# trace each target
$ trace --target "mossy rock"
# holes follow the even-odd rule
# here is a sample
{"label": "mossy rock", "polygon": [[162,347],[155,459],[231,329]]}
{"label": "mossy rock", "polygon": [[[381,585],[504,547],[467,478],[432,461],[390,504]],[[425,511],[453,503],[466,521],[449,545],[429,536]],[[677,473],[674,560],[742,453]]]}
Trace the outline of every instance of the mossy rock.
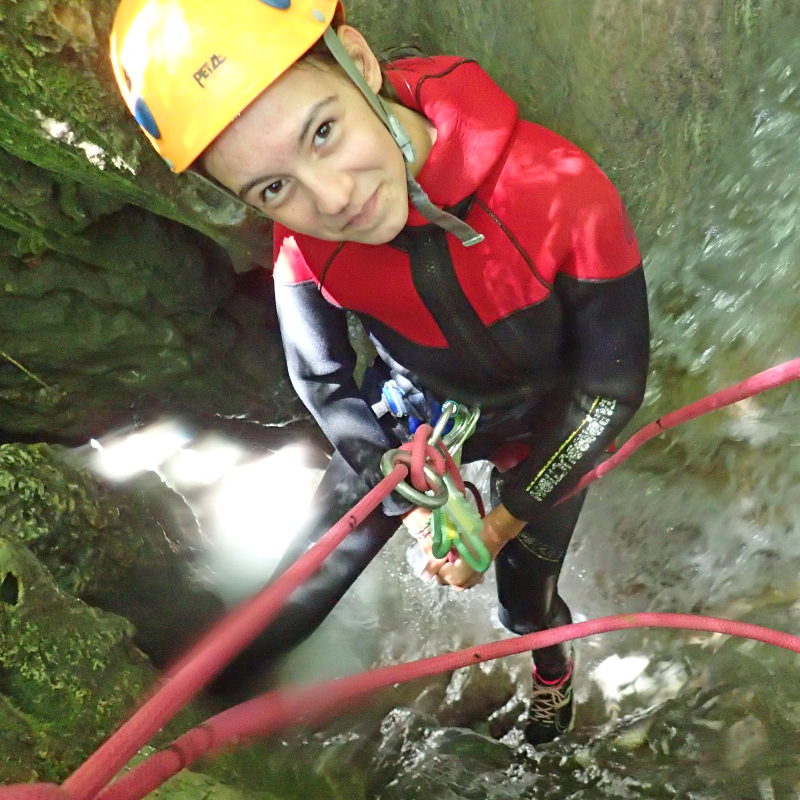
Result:
{"label": "mossy rock", "polygon": [[19,445],[0,445],[0,529],[5,538],[28,547],[49,570],[61,589],[77,597],[101,594],[104,586],[115,585],[131,567],[145,563],[153,570],[165,569],[174,558],[173,549],[179,546],[165,537],[162,521],[155,519],[142,500],[127,492],[109,490],[90,475],[71,466],[49,444]]}
{"label": "mossy rock", "polygon": [[26,547],[0,538],[0,584],[3,588],[0,603],[0,670],[3,702],[0,715],[11,722],[18,735],[3,748],[4,757],[0,762],[0,778],[5,781],[34,778],[47,781],[60,781],[103,741],[157,677],[144,655],[132,643],[133,627],[126,619],[94,609],[59,590],[49,574]]}
{"label": "mossy rock", "polygon": [[0,445],[0,536],[28,547],[47,568],[60,589],[92,605],[121,614],[135,624],[135,641],[160,667],[180,655],[223,613],[222,603],[196,580],[193,570],[193,542],[198,535],[196,519],[180,497],[154,476],[138,482],[136,489],[113,488],[100,483],[91,474],[68,463],[70,452],[44,444],[32,445]]}
{"label": "mossy rock", "polygon": [[260,236],[249,237],[233,229],[247,217],[241,206],[199,184],[175,179],[154,152],[150,149],[124,105],[114,83],[106,47],[117,0],[72,0],[68,2],[44,1],[4,4],[0,11],[0,148],[57,175],[61,185],[73,181],[79,185],[66,191],[90,196],[99,195],[135,204],[194,227],[227,245],[244,262],[268,259],[269,243]]}
{"label": "mossy rock", "polygon": [[[246,416],[268,424],[292,419],[302,412],[288,383],[274,313],[244,306],[236,293],[234,269],[271,264],[270,225],[224,195],[184,176],[174,176],[147,144],[120,97],[113,79],[106,45],[117,0],[38,0],[0,4],[0,287],[3,310],[0,314],[0,400],[6,405],[0,441],[30,436],[75,443],[177,405],[210,415]],[[262,305],[272,303],[267,292]]]}
{"label": "mossy rock", "polygon": [[147,795],[147,800],[196,800],[200,798],[204,800],[249,800],[253,799],[262,800],[284,800],[280,795],[264,792],[246,793],[220,782],[209,776],[200,774],[190,771],[184,770],[169,780],[158,789]]}

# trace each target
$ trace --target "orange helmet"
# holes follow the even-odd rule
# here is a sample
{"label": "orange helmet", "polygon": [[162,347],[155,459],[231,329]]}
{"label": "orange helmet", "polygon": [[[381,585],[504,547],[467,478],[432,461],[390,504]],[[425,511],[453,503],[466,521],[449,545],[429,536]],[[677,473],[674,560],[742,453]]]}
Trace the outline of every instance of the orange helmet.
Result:
{"label": "orange helmet", "polygon": [[117,82],[128,107],[156,149],[175,173],[184,172],[229,123],[322,37],[334,17],[339,0],[121,0],[111,34],[111,60]]}

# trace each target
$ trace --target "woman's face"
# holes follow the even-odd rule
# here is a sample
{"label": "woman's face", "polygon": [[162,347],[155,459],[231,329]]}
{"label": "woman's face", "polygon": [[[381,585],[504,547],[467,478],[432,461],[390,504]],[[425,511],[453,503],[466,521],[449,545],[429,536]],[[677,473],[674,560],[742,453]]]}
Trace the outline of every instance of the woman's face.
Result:
{"label": "woman's face", "polygon": [[352,82],[333,68],[300,62],[269,87],[216,139],[204,158],[205,169],[219,182],[279,223],[296,232],[327,240],[380,244],[390,241],[405,225],[409,211],[403,156],[385,127]]}

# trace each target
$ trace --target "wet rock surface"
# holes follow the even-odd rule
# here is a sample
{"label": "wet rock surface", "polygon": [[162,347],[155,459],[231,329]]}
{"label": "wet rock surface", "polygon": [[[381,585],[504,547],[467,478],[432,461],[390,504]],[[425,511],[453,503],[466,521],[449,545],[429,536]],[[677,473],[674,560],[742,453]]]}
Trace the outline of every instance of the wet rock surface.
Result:
{"label": "wet rock surface", "polygon": [[5,407],[2,426],[5,440],[20,438],[75,442],[181,406],[213,416],[248,415],[261,422],[285,422],[301,412],[287,385],[268,282],[238,284],[235,270],[270,263],[270,230],[234,203],[206,187],[175,179],[143,140],[116,92],[106,52],[109,28],[116,2],[103,2],[4,3],[0,9],[0,279],[3,295],[0,317],[0,395]]}

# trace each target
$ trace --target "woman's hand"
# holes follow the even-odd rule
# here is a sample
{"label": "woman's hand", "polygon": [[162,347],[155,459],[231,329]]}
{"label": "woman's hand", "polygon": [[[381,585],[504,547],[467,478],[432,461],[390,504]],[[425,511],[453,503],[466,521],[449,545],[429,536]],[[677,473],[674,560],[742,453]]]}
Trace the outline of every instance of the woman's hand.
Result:
{"label": "woman's hand", "polygon": [[[460,555],[451,563],[447,558],[437,559],[433,557],[431,536],[418,540],[429,561],[420,576],[424,579],[429,579],[435,576],[440,584],[449,585],[458,591],[463,591],[483,581],[485,574],[475,571]],[[515,518],[503,505],[499,505],[485,516],[480,537],[488,551],[492,562],[508,541],[516,537],[525,525],[526,521]]]}
{"label": "woman's hand", "polygon": [[413,537],[419,541],[430,533],[430,529],[432,510],[421,507],[416,507],[402,517],[403,524],[407,530]]}

